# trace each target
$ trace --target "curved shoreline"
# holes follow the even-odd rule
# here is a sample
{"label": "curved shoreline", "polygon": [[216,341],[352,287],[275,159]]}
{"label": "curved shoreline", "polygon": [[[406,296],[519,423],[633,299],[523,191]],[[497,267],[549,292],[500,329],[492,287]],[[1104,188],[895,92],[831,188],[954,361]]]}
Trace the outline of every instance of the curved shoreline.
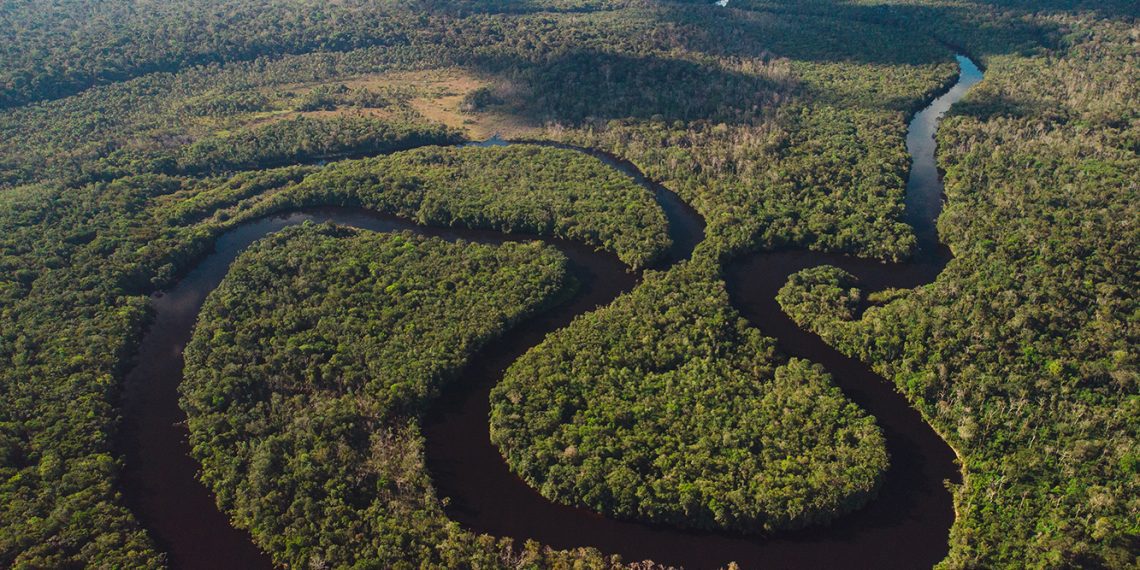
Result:
{"label": "curved shoreline", "polygon": [[[432,406],[424,421],[427,463],[440,497],[449,497],[448,515],[473,531],[536,540],[558,548],[592,546],[630,561],[648,559],[691,567],[717,567],[734,560],[746,567],[863,566],[930,566],[945,557],[954,504],[941,481],[955,478],[954,452],[893,387],[864,364],[844,356],[792,323],[775,302],[775,294],[792,272],[822,264],[838,265],[856,275],[866,290],[916,286],[933,281],[949,259],[949,251],[938,242],[934,222],[940,209],[942,188],[935,165],[932,183],[919,159],[933,159],[934,148],[910,146],[917,125],[933,131],[942,112],[960,98],[981,72],[962,56],[960,80],[913,118],[906,139],[914,164],[907,188],[907,218],[919,239],[918,253],[911,264],[887,264],[840,255],[801,251],[755,253],[728,264],[725,275],[734,306],[766,336],[775,337],[782,352],[823,364],[846,395],[872,415],[883,429],[892,461],[876,501],[828,526],[760,537],[680,530],[606,518],[584,510],[550,503],[510,472],[488,436],[489,391],[511,361],[578,314],[610,301],[637,281],[614,256],[563,240],[482,230],[430,228],[402,219],[354,209],[311,209],[250,221],[220,235],[212,252],[166,293],[151,296],[156,318],[141,341],[136,364],[124,381],[121,453],[127,458],[121,485],[129,505],[177,567],[234,568],[270,567],[268,557],[214,505],[212,493],[194,478],[199,467],[190,456],[177,391],[182,375],[182,353],[206,294],[220,282],[233,259],[257,238],[308,219],[332,221],[374,231],[410,230],[425,235],[490,243],[539,239],[565,252],[583,287],[571,301],[523,322],[474,356],[459,377]],[[688,256],[703,237],[703,221],[689,206],[627,162],[601,152],[551,143],[536,143],[588,152],[627,174],[654,193],[666,214],[674,244],[668,255],[670,264]]]}
{"label": "curved shoreline", "polygon": [[[200,467],[190,454],[184,413],[178,405],[178,387],[183,377],[182,351],[188,342],[205,298],[222,281],[235,258],[256,240],[284,228],[308,221],[326,221],[376,232],[411,231],[419,235],[489,244],[539,240],[557,248],[569,258],[571,270],[579,283],[578,291],[569,301],[524,320],[504,336],[518,336],[538,326],[560,328],[574,316],[604,304],[634,285],[637,279],[616,256],[579,243],[528,234],[507,234],[490,230],[426,227],[405,219],[358,208],[317,207],[271,215],[239,225],[218,237],[214,252],[206,256],[170,290],[152,296],[150,302],[156,316],[140,344],[135,366],[126,376],[122,406],[124,421],[119,445],[127,460],[121,483],[127,502],[168,556],[170,565],[179,568],[272,568],[270,558],[255,546],[248,531],[232,527],[227,514],[217,509],[212,492],[194,477]],[[502,346],[503,337],[478,352],[466,369],[492,348]]]}

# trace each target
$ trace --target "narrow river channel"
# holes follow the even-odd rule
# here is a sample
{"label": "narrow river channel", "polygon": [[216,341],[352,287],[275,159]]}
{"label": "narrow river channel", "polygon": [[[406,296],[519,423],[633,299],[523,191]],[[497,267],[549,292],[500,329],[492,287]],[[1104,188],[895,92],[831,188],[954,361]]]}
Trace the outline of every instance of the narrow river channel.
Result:
{"label": "narrow river channel", "polygon": [[[150,298],[155,315],[124,384],[120,451],[126,459],[121,488],[129,504],[176,568],[270,568],[270,559],[253,545],[247,532],[231,526],[226,515],[217,509],[212,494],[195,478],[199,465],[191,458],[177,392],[183,369],[182,354],[206,295],[218,285],[239,253],[262,236],[305,221],[327,221],[374,231],[410,230],[423,235],[488,243],[540,239],[564,252],[583,287],[573,300],[524,322],[477,354],[425,418],[427,464],[441,496],[449,498],[448,514],[472,531],[535,540],[556,547],[593,546],[631,561],[644,559],[691,568],[715,568],[734,560],[746,568],[860,567],[927,568],[945,556],[954,509],[942,481],[959,478],[953,452],[892,387],[861,362],[844,357],[815,336],[799,329],[777,306],[774,295],[792,272],[823,264],[837,265],[856,275],[866,290],[917,286],[935,279],[951,256],[938,241],[934,223],[941,209],[942,187],[934,161],[934,134],[940,116],[981,78],[981,71],[968,59],[959,55],[959,82],[912,119],[906,140],[913,164],[907,188],[907,220],[919,239],[918,253],[910,264],[893,264],[805,251],[764,252],[736,260],[725,271],[734,306],[766,335],[775,337],[782,352],[824,364],[847,396],[871,413],[885,432],[892,463],[877,500],[829,526],[762,537],[686,531],[604,518],[588,511],[549,503],[510,472],[488,437],[489,392],[509,364],[551,332],[635,286],[638,278],[613,256],[567,240],[481,230],[425,228],[406,220],[356,209],[328,208],[303,210],[249,222],[220,235],[212,253],[169,290]],[[666,214],[674,244],[664,265],[687,258],[704,234],[700,216],[669,191],[647,179],[629,163],[597,152],[578,149],[603,159],[654,193]]]}

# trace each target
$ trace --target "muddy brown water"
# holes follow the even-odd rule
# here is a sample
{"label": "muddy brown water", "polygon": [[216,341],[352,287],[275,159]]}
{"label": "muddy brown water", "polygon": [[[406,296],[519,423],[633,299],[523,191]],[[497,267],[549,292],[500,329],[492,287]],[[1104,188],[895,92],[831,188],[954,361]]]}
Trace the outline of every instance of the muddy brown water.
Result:
{"label": "muddy brown water", "polygon": [[[537,236],[468,229],[423,227],[399,218],[356,209],[317,208],[276,215],[243,224],[219,236],[211,253],[169,290],[151,297],[155,318],[142,339],[135,365],[125,378],[119,446],[126,463],[120,486],[127,502],[176,568],[271,568],[269,557],[254,545],[247,530],[234,528],[215,504],[212,493],[195,478],[199,466],[191,457],[177,389],[182,379],[182,355],[205,297],[219,284],[234,259],[251,243],[273,232],[308,220],[327,221],[373,231],[411,230],[421,235],[486,243],[539,239],[562,250],[582,287],[572,300],[525,321],[479,352],[431,408],[424,422],[427,464],[440,496],[448,498],[447,514],[472,531],[534,540],[560,548],[591,546],[631,561],[648,559],[689,568],[716,568],[734,560],[746,568],[929,567],[946,556],[948,531],[954,517],[951,496],[942,482],[960,478],[952,450],[889,383],[862,363],[837,352],[814,335],[798,328],[778,307],[774,296],[792,272],[822,264],[836,265],[853,273],[867,292],[888,287],[914,287],[934,280],[951,256],[938,240],[934,222],[941,210],[942,186],[934,161],[934,134],[939,117],[983,76],[974,63],[961,55],[959,82],[912,118],[906,143],[913,162],[907,188],[906,219],[918,236],[919,250],[910,264],[892,264],[808,251],[762,252],[740,258],[727,266],[725,275],[734,306],[766,335],[776,338],[782,352],[825,365],[844,394],[873,415],[885,434],[891,462],[877,500],[828,526],[761,537],[690,531],[606,518],[589,511],[550,503],[511,473],[488,436],[489,393],[509,364],[551,332],[567,325],[575,316],[602,306],[637,284],[638,277],[613,256],[573,242]],[[666,214],[673,245],[662,265],[687,258],[703,236],[704,220],[675,195],[643,176],[631,163],[594,151],[578,149],[603,159],[654,193]]]}

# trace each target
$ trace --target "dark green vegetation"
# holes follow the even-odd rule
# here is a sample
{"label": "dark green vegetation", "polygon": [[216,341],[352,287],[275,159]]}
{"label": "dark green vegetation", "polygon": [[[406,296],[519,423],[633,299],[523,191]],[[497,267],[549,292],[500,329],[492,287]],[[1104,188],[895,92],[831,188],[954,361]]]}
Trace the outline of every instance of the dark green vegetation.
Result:
{"label": "dark green vegetation", "polygon": [[207,180],[191,189],[155,199],[161,206],[155,215],[179,223],[194,222],[213,214],[213,221],[231,222],[300,207],[325,205],[360,206],[408,218],[424,225],[473,227],[556,236],[577,241],[616,253],[621,260],[636,268],[652,263],[669,245],[664,216],[654,201],[653,196],[624,175],[579,152],[525,145],[506,147],[426,147],[382,157],[340,161],[321,168],[294,167],[247,173],[225,180]]}
{"label": "dark green vegetation", "polygon": [[416,420],[426,406],[471,354],[520,319],[551,302],[569,286],[564,259],[557,251],[540,244],[473,245],[398,234],[378,234],[311,225],[285,230],[254,245],[239,257],[221,286],[207,299],[186,356],[186,379],[182,387],[194,454],[203,464],[202,478],[215,492],[219,502],[278,562],[300,568],[322,563],[334,566],[391,567],[414,560],[454,566],[462,560],[496,559],[502,545],[480,539],[448,523],[422,463],[422,440]]}
{"label": "dark green vegetation", "polygon": [[601,310],[583,316],[514,363],[492,394],[491,436],[515,471],[551,500],[586,506],[610,515],[705,529],[724,528],[747,532],[797,527],[826,521],[869,500],[888,461],[882,437],[874,422],[830,385],[826,374],[806,361],[779,362],[772,344],[731,310],[723,284],[704,268],[684,265],[666,273],[649,273],[640,287]]}
{"label": "dark green vegetation", "polygon": [[447,144],[461,141],[460,136],[441,127],[393,123],[381,120],[359,117],[345,116],[327,120],[298,118],[240,130],[226,136],[205,137],[186,147],[175,160],[175,170],[190,172],[213,172],[267,167],[319,159],[326,160],[346,155],[386,153],[432,144]]}
{"label": "dark green vegetation", "polygon": [[460,134],[442,126],[389,121],[357,116],[341,116],[330,118],[308,118],[301,116],[296,118],[239,128],[236,132],[206,136],[176,150],[135,153],[117,150],[89,165],[72,180],[73,184],[87,181],[108,180],[147,173],[194,175],[217,174],[237,170],[268,168],[274,166],[380,153],[386,153],[434,144],[454,144],[463,140]]}
{"label": "dark green vegetation", "polygon": [[[526,155],[526,164],[496,164],[494,152],[463,156],[479,173],[452,164],[426,170],[433,149],[385,160],[259,170],[263,167],[454,140],[454,133],[417,115],[402,89],[337,86],[356,76],[406,69],[460,68],[487,81],[480,111],[509,113],[534,128],[534,136],[600,146],[628,158],[686,198],[707,217],[710,238],[697,254],[704,264],[753,247],[803,246],[891,259],[906,257],[914,241],[902,220],[905,115],[952,78],[955,68],[941,40],[965,49],[988,67],[987,78],[940,131],[949,203],[940,228],[958,257],[935,284],[913,292],[884,295],[861,322],[845,322],[848,285],[812,289],[827,310],[809,306],[810,294],[790,309],[844,350],[876,364],[956,447],[966,465],[948,567],[1133,566],[1138,545],[1137,400],[1137,111],[1140,107],[1135,2],[928,0],[877,2],[734,0],[727,11],[700,2],[598,1],[317,3],[305,1],[174,3],[71,2],[52,5],[30,0],[0,6],[0,187],[0,566],[158,566],[161,558],[115,493],[117,460],[112,451],[116,387],[145,320],[145,293],[173,279],[223,228],[261,212],[324,199],[357,201],[437,222],[473,223],[589,235],[633,263],[647,263],[663,245],[659,213],[642,208],[644,193],[612,193],[567,227],[553,216],[569,191],[512,193],[528,176],[572,161],[569,155]],[[704,364],[695,356],[741,354],[754,335],[738,333],[734,314],[690,285],[714,282],[708,271],[662,276],[696,314],[723,314],[727,323],[702,326],[725,337],[675,349],[677,381],[706,382],[711,369],[729,374],[749,358]],[[624,407],[650,401],[660,375],[644,363],[603,369],[605,377],[645,380],[646,392],[619,400]],[[607,333],[614,339],[663,309],[624,301],[623,310],[641,311]],[[367,195],[303,182],[307,177],[369,180]],[[464,202],[452,173],[478,196],[505,198],[503,203]],[[537,176],[531,188],[578,180],[574,172]],[[774,378],[779,360],[767,360],[756,378]],[[561,366],[579,354],[532,356]],[[823,378],[806,371],[803,386],[823,387]],[[737,377],[724,388],[762,390]],[[408,193],[390,193],[392,182],[411,180]],[[795,445],[785,432],[772,445]],[[595,163],[595,180],[612,176]],[[623,487],[653,486],[646,478]]]}
{"label": "dark green vegetation", "polygon": [[853,319],[857,314],[862,294],[855,285],[855,278],[843,270],[829,266],[819,266],[793,274],[777,296],[777,300],[786,313],[802,326],[817,330],[819,324]]}
{"label": "dark green vegetation", "polygon": [[[735,10],[701,14],[701,37],[685,39],[715,55],[721,71],[705,81],[728,82],[752,75],[766,80],[756,91],[689,122],[683,114],[658,114],[636,121],[623,114],[601,117],[569,132],[554,128],[552,135],[590,146],[598,146],[630,159],[652,178],[660,180],[694,205],[708,221],[709,245],[724,254],[762,247],[803,246],[821,250],[849,252],[884,259],[903,259],[911,253],[915,240],[901,219],[908,161],[905,145],[906,116],[955,78],[956,70],[948,51],[923,35],[899,34],[896,29],[824,17],[784,16]],[[692,14],[676,7],[670,16],[682,20]]]}
{"label": "dark green vegetation", "polygon": [[957,256],[934,285],[902,294],[853,322],[850,307],[857,294],[840,273],[822,269],[794,277],[779,297],[787,312],[844,351],[872,363],[916,404],[961,454],[968,478],[957,492],[959,523],[952,529],[952,565],[987,566],[1024,560],[1047,567],[1134,565],[1140,537],[1137,443],[1140,432],[1136,346],[1140,346],[1138,310],[1140,175],[1139,73],[1135,48],[1135,27],[1102,23],[1085,29],[1066,19],[1055,20],[1078,28],[1066,37],[1066,51],[1037,58],[994,56],[986,79],[943,126],[939,141],[949,203],[938,228]]}
{"label": "dark green vegetation", "polygon": [[578,152],[531,146],[513,146],[505,148],[424,148],[392,156],[336,163],[269,201],[270,207],[309,205],[359,205],[403,216],[424,224],[440,226],[459,225],[556,236],[589,244],[617,253],[620,259],[634,268],[644,267],[660,256],[670,243],[665,231],[665,220],[652,195],[621,173],[602,165],[598,160]]}
{"label": "dark green vegetation", "polygon": [[[603,227],[615,228],[633,244],[665,244],[661,215],[644,190],[596,160],[568,151],[514,147],[507,149],[428,149],[390,159],[338,162],[325,168],[295,167],[243,173],[228,179],[145,174],[75,186],[41,185],[8,189],[1,195],[4,233],[0,293],[3,303],[0,354],[3,358],[0,434],[4,506],[0,551],[5,565],[51,567],[66,565],[70,561],[131,567],[159,565],[158,553],[118,500],[113,484],[117,468],[110,441],[118,379],[146,320],[144,292],[169,282],[207,248],[213,236],[245,219],[318,199],[307,177],[384,175],[403,182],[398,188],[364,184],[342,188],[336,199],[394,212],[411,204],[451,204],[462,212],[464,198],[479,198],[489,217],[464,220],[473,224],[497,224],[523,218],[509,215],[512,211],[533,215],[551,210],[580,221],[579,228],[601,244],[619,241]],[[497,193],[492,183],[515,189],[527,188],[528,181],[571,181],[579,178],[594,184],[576,186],[582,199],[567,205],[567,195]],[[456,163],[457,157],[497,162],[498,168],[472,170],[466,180]],[[605,191],[606,201],[596,200],[590,216],[576,215],[574,207],[591,205],[591,193]],[[621,249],[620,254],[636,260],[635,251],[647,251],[651,258],[660,251]],[[440,162],[434,169],[415,162],[427,157]],[[415,171],[398,170],[406,162],[416,163]],[[482,183],[474,175],[495,174]]]}

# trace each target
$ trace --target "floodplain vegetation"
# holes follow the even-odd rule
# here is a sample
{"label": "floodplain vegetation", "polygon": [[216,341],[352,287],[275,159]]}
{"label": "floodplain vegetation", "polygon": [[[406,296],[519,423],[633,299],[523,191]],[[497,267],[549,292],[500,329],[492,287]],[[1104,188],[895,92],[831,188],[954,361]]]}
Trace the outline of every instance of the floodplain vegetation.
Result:
{"label": "floodplain vegetation", "polygon": [[511,542],[482,539],[448,522],[425,469],[418,420],[430,400],[456,375],[468,357],[518,321],[572,291],[573,280],[559,251],[537,242],[484,245],[420,237],[405,233],[383,234],[310,224],[281,231],[253,245],[236,260],[224,281],[207,299],[187,350],[182,402],[188,413],[193,455],[202,462],[202,479],[215,493],[219,504],[280,564],[296,567],[397,567],[414,562],[451,566],[497,562]]}
{"label": "floodplain vegetation", "polygon": [[[552,148],[400,150],[453,143],[505,124],[515,136],[595,146],[627,159],[693,204],[709,225],[693,261],[647,277],[639,288],[561,331],[514,366],[495,395],[495,435],[512,467],[548,497],[615,515],[693,527],[760,530],[823,522],[866,501],[884,465],[879,430],[809,363],[782,359],[759,330],[745,328],[721,291],[719,264],[754,249],[800,247],[899,261],[913,254],[914,238],[902,219],[906,175],[905,118],[955,79],[951,45],[985,65],[986,77],[938,130],[948,202],[938,230],[957,256],[933,285],[871,296],[869,311],[854,321],[858,285],[824,269],[795,277],[780,298],[789,314],[839,348],[876,366],[954,447],[964,463],[946,567],[1131,567],[1140,544],[1137,287],[1140,73],[1135,2],[931,0],[876,2],[732,0],[727,9],[702,2],[567,0],[340,3],[224,0],[210,4],[176,0],[143,11],[126,2],[12,3],[0,8],[0,46],[0,402],[0,567],[160,567],[164,557],[119,496],[117,388],[147,321],[146,295],[187,271],[221,232],[258,215],[319,203],[360,205],[433,223],[559,235],[605,248],[633,267],[651,266],[668,245],[663,216],[648,194],[595,160]],[[595,551],[564,553],[467,534],[439,517],[410,422],[368,433],[347,449],[333,440],[355,434],[330,406],[323,432],[281,423],[277,438],[342,459],[375,453],[392,460],[367,464],[372,473],[408,474],[409,495],[389,492],[381,499],[428,513],[373,530],[375,560],[389,560],[409,536],[454,548],[423,552],[423,559],[454,566],[616,564]],[[334,563],[347,553],[327,540],[352,530],[324,496],[358,486],[280,448],[289,477],[253,482],[214,471],[219,489],[247,485],[270,494],[235,511],[279,560]],[[277,355],[293,367],[291,395],[315,393],[326,363],[302,361],[298,345]],[[689,434],[636,411],[699,398],[709,407],[686,418]],[[288,235],[343,252],[359,237],[311,227]],[[677,466],[668,446],[692,441],[710,448],[695,466]],[[410,402],[439,388],[433,379],[394,399],[359,393],[373,402]],[[281,505],[313,505],[325,526],[314,530]],[[762,421],[782,397],[795,411],[787,426]],[[780,492],[745,475],[751,465],[767,481],[805,475]],[[451,259],[450,247],[403,237],[413,248]],[[442,371],[465,354],[459,350],[419,364]],[[463,84],[406,79],[424,73],[464,78]],[[198,457],[218,457],[210,439],[199,433]],[[341,495],[352,508],[371,508],[373,497]],[[275,293],[250,287],[241,302]],[[597,354],[580,354],[573,343],[598,345]],[[814,475],[832,467],[830,486]]]}
{"label": "floodplain vegetation", "polygon": [[553,236],[584,243],[612,252],[632,268],[642,268],[658,260],[670,244],[665,219],[652,194],[625,175],[581,152],[530,145],[514,145],[507,147],[423,148],[389,156],[339,162],[326,168],[267,201],[265,209],[317,205],[362,206],[408,218],[425,225],[475,227]]}
{"label": "floodplain vegetation", "polygon": [[961,455],[967,482],[955,491],[959,517],[952,531],[950,564],[981,567],[1022,558],[1046,567],[1129,567],[1136,563],[1140,482],[1137,354],[1140,326],[1136,313],[1140,214],[1139,89],[1134,26],[1101,23],[1067,36],[1067,51],[1034,58],[1005,55],[988,58],[987,78],[946,118],[938,134],[940,168],[945,170],[947,205],[938,229],[956,256],[934,284],[911,291],[896,291],[868,299],[875,305],[855,321],[859,285],[840,270],[821,268],[793,276],[779,297],[789,315],[845,352],[871,363],[919,408]]}
{"label": "floodplain vegetation", "polygon": [[722,529],[755,533],[824,523],[871,500],[888,461],[882,435],[873,420],[832,386],[821,367],[799,359],[783,360],[776,356],[773,342],[751,327],[730,307],[725,287],[707,267],[685,264],[667,272],[649,272],[641,286],[603,309],[582,316],[516,361],[492,392],[491,435],[512,469],[549,499],[590,508],[612,516],[701,529]]}
{"label": "floodplain vegetation", "polygon": [[[3,239],[4,356],[12,365],[2,370],[5,389],[3,433],[5,513],[4,553],[14,566],[61,566],[70,560],[132,567],[161,565],[161,555],[121,503],[113,483],[117,467],[111,439],[117,383],[147,320],[145,292],[171,283],[207,251],[217,235],[247,220],[316,203],[361,206],[430,223],[461,223],[490,229],[553,232],[594,244],[634,263],[659,257],[668,245],[664,217],[647,191],[596,159],[573,151],[526,146],[489,148],[431,147],[375,159],[338,161],[325,166],[295,166],[208,177],[141,174],[72,186],[30,185],[6,190],[2,224],[11,230]],[[505,559],[559,556],[533,544],[509,549],[488,536],[476,541]],[[586,560],[603,560],[597,552],[582,551]],[[539,220],[546,225],[528,227],[529,220]],[[475,168],[479,163],[495,164],[495,168]],[[303,556],[290,551],[290,561]]]}

